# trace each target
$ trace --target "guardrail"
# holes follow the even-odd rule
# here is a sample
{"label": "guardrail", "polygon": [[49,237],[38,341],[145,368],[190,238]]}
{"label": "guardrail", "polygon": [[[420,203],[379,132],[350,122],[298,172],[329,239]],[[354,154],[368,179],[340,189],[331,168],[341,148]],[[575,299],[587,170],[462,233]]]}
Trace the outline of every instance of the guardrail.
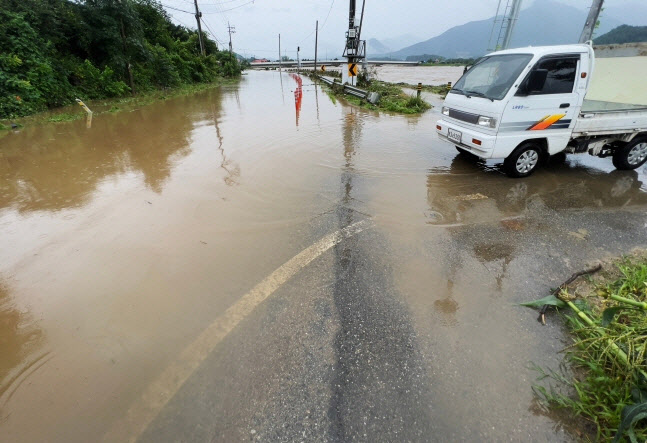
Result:
{"label": "guardrail", "polygon": [[[343,91],[348,94],[367,100],[368,92],[350,85],[344,83],[343,87]],[[320,76],[319,79],[325,83],[331,85],[335,82],[333,78],[323,77],[325,76]]]}
{"label": "guardrail", "polygon": [[345,86],[344,84],[344,92],[345,92],[354,96],[364,99],[367,97],[368,92],[350,85],[346,84]]}

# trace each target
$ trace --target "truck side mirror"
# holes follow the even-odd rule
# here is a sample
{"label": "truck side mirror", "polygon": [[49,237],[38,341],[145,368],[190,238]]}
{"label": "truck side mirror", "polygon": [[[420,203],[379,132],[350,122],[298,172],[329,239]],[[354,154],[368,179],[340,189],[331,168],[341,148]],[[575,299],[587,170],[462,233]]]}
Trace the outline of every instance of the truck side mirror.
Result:
{"label": "truck side mirror", "polygon": [[542,91],[546,82],[548,71],[547,69],[536,69],[530,72],[525,92],[529,94]]}

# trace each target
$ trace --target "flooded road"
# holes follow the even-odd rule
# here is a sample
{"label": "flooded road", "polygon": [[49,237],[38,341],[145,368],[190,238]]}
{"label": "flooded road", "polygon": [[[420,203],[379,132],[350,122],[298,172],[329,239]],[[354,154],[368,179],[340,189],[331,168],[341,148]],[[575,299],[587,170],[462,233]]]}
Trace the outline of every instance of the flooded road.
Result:
{"label": "flooded road", "polygon": [[567,341],[556,317],[541,327],[534,312],[517,304],[543,295],[592,260],[646,245],[647,199],[644,170],[615,172],[608,160],[575,155],[524,180],[507,179],[494,163],[467,161],[435,137],[435,112],[409,117],[371,113],[331,99],[307,78],[270,71],[248,73],[239,84],[173,99],[129,112],[97,115],[88,130],[83,121],[32,127],[0,139],[0,441],[342,441],[572,441],[563,425],[544,414],[532,397],[530,361],[556,369]]}

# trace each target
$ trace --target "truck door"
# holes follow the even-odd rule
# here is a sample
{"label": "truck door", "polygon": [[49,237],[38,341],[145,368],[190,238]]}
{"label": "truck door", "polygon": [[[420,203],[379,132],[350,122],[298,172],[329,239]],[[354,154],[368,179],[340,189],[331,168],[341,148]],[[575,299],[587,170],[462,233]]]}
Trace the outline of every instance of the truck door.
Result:
{"label": "truck door", "polygon": [[519,136],[519,142],[534,138],[547,138],[549,153],[553,154],[562,151],[568,142],[580,108],[581,102],[579,94],[575,87],[580,69],[580,54],[561,54],[545,56],[538,61],[532,70],[547,70],[546,81],[540,90],[528,91],[528,81],[530,77],[530,72],[520,84],[515,96],[509,101],[504,111],[499,130],[500,135],[504,136],[508,135]]}

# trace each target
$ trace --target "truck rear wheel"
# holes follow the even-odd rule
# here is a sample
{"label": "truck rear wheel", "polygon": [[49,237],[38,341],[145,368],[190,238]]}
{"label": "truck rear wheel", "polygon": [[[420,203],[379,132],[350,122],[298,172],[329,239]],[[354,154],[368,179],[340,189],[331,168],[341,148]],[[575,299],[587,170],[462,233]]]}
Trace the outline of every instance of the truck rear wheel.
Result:
{"label": "truck rear wheel", "polygon": [[636,169],[647,161],[647,137],[643,136],[641,137],[636,137],[635,139],[623,146],[618,148],[614,151],[612,160],[615,167],[620,170],[627,170]]}
{"label": "truck rear wheel", "polygon": [[538,167],[542,153],[541,147],[537,144],[532,142],[525,142],[516,148],[504,161],[504,169],[507,175],[511,177],[517,178],[529,176]]}

